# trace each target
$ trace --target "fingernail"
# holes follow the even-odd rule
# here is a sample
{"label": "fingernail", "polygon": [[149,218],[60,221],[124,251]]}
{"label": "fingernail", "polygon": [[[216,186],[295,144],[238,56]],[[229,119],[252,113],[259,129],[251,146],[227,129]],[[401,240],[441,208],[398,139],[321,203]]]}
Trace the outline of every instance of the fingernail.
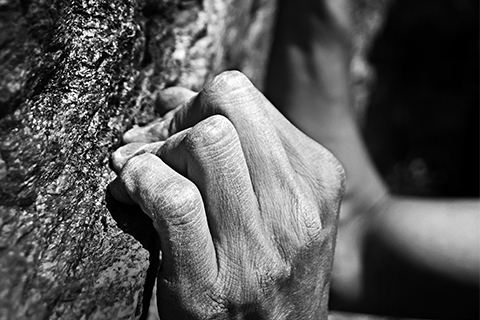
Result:
{"label": "fingernail", "polygon": [[119,173],[122,169],[125,164],[131,157],[135,155],[135,153],[143,147],[146,143],[132,143],[121,147],[114,152],[111,156],[111,163],[115,172]]}
{"label": "fingernail", "polygon": [[146,145],[146,143],[138,142],[136,143],[130,143],[126,145],[119,148],[118,151],[120,151],[121,155],[127,157],[134,154],[135,152],[145,145]]}
{"label": "fingernail", "polygon": [[138,142],[143,142],[143,141],[147,142],[147,138],[145,136],[145,129],[142,127],[135,127],[124,133],[124,134],[122,138],[124,143],[128,144]]}
{"label": "fingernail", "polygon": [[197,95],[197,93],[189,89],[182,87],[169,87],[159,92],[157,96],[157,107],[160,109],[159,112],[166,112],[173,109],[183,103],[188,101],[193,97]]}

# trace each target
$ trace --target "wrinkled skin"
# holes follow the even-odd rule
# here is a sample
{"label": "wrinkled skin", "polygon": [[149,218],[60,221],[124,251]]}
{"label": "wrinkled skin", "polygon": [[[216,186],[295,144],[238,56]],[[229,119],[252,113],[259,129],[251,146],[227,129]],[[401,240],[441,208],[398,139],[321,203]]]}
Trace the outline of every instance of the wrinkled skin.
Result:
{"label": "wrinkled skin", "polygon": [[160,237],[163,259],[157,280],[159,313],[162,320],[177,319],[327,319],[328,294],[337,225],[337,215],[344,187],[344,171],[340,164],[326,149],[303,134],[284,118],[258,90],[240,72],[225,72],[209,82],[198,95],[184,88],[169,88],[162,98],[168,109],[180,105],[153,124],[127,132],[123,138],[127,144],[112,154],[113,165],[119,176],[110,186],[115,199],[124,202],[135,202],[151,217]]}

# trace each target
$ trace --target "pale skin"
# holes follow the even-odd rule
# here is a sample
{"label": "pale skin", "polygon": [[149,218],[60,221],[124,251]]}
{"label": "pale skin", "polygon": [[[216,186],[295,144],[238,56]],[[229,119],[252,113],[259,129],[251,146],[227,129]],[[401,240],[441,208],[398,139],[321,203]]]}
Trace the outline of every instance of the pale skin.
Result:
{"label": "pale skin", "polygon": [[216,77],[197,95],[184,89],[168,89],[162,94],[166,104],[182,103],[160,121],[143,128],[136,128],[124,135],[126,142],[131,142],[115,152],[112,158],[114,167],[120,175],[109,188],[116,199],[128,203],[135,202],[151,217],[161,239],[162,263],[157,279],[159,312],[161,319],[237,319],[241,318],[270,319],[327,319],[328,292],[336,232],[337,216],[343,191],[344,174],[342,166],[326,149],[306,136],[287,121],[255,87],[240,72],[226,72]]}
{"label": "pale skin", "polygon": [[[111,187],[112,192],[119,201],[138,203],[153,220],[161,238],[164,261],[159,276],[158,304],[163,318],[179,318],[180,314],[201,318],[256,316],[266,319],[299,318],[326,318],[329,279],[338,205],[344,177],[338,163],[325,149],[302,134],[277,112],[242,74],[229,72],[218,77],[199,95],[184,88],[175,87],[162,91],[160,98],[163,109],[174,109],[161,119],[145,127],[136,127],[125,134],[126,145],[112,155],[114,169],[121,174]],[[380,202],[377,209],[342,219],[337,246],[332,291],[334,298],[342,300],[348,310],[388,313],[397,313],[381,307],[389,298],[385,293],[407,301],[419,289],[391,287],[399,284],[377,275],[386,283],[378,288],[378,283],[364,283],[360,271],[365,268],[375,273],[382,264],[382,258],[363,263],[360,258],[366,236],[373,234],[385,259],[393,252],[435,271],[444,272],[461,282],[471,282],[475,275],[475,246],[468,241],[475,241],[476,233],[471,231],[462,238],[456,233],[472,222],[468,205],[475,206],[475,202],[437,203],[396,198],[395,202]],[[244,201],[235,181],[250,174],[252,189],[264,191],[252,196],[269,214],[260,213],[261,219],[254,221],[251,227],[259,238],[238,234],[229,228],[246,231],[243,218],[227,223],[232,217],[224,212],[242,211]],[[295,259],[310,242],[298,240],[308,225],[297,219],[302,216],[297,207],[288,204],[306,201],[320,218],[316,229],[308,238],[321,233],[316,249]],[[284,159],[275,149],[284,149],[288,161],[279,181],[271,181],[274,159]],[[174,233],[169,231],[179,218],[190,217],[192,210],[205,219],[196,223],[182,222],[189,227]],[[227,260],[219,276],[219,266],[213,262],[201,267],[206,257],[225,253]],[[290,165],[301,179],[290,188],[274,188],[291,180]],[[436,239],[428,233],[414,233],[426,229],[444,234]],[[276,122],[274,133],[265,135],[272,119]],[[465,204],[454,220],[449,218],[450,210],[456,210]],[[235,168],[244,160],[248,167],[237,173]],[[373,288],[383,294],[372,296],[364,293]],[[401,270],[400,276],[408,279],[410,270]],[[266,119],[257,119],[264,107],[266,111]],[[257,96],[260,108],[250,106]],[[301,265],[306,272],[291,273]],[[332,202],[331,209],[322,205],[323,201]],[[262,282],[261,277],[271,277],[271,283]],[[269,237],[278,239],[274,245],[269,245]],[[175,256],[183,256],[182,261],[172,262]],[[240,156],[249,149],[255,154]],[[259,168],[248,163],[267,164]],[[199,292],[209,292],[206,300]],[[315,193],[316,188],[331,191]],[[220,294],[213,297],[208,288]],[[249,113],[257,115],[256,119],[249,119]],[[279,218],[287,211],[288,219]],[[265,150],[256,150],[258,145],[263,145]],[[202,245],[202,235],[209,240]],[[279,136],[281,145],[274,147]],[[383,208],[384,204],[398,207]],[[414,279],[420,285],[422,279]],[[254,147],[245,147],[248,142]],[[451,260],[456,255],[460,260]],[[160,286],[165,281],[169,286]]]}
{"label": "pale skin", "polygon": [[[138,203],[153,220],[162,239],[162,250],[166,252],[158,281],[175,285],[159,287],[159,303],[162,320],[181,313],[194,318],[257,316],[267,319],[326,317],[329,273],[335,232],[335,215],[342,183],[342,171],[325,149],[300,133],[265,100],[250,97],[260,95],[242,75],[229,73],[221,76],[229,85],[218,87],[210,83],[200,95],[183,88],[170,88],[161,93],[161,108],[168,110],[180,106],[152,125],[134,128],[124,135],[126,144],[113,155],[113,164],[120,176],[112,186],[113,195],[121,201]],[[462,307],[448,302],[455,299],[456,290],[440,302],[433,286],[416,271],[434,274],[456,284],[478,287],[480,252],[479,238],[480,208],[478,200],[449,201],[402,198],[390,193],[370,160],[352,113],[348,73],[350,21],[341,9],[348,1],[308,1],[294,2],[282,1],[284,28],[279,28],[273,54],[266,91],[268,97],[280,111],[306,134],[329,149],[342,163],[347,173],[345,197],[341,209],[331,288],[331,306],[344,310],[416,317],[462,317]],[[298,211],[287,203],[297,203],[299,194],[308,195],[302,198],[320,217],[317,232],[323,235],[317,243],[317,256],[294,261],[295,251],[301,252],[308,242],[301,231],[306,226],[297,221]],[[219,219],[219,212],[243,212],[246,201],[237,199],[243,187],[231,184],[234,179],[224,179],[240,166],[239,162],[245,163],[235,176],[249,175],[251,202],[265,203],[252,220],[257,227],[245,225],[248,215],[240,214],[240,219],[224,215]],[[205,155],[208,144],[222,146],[222,140],[242,157]],[[196,223],[181,224],[194,229],[177,230],[174,219],[185,217],[206,217]],[[257,122],[258,108],[267,114],[267,120]],[[182,197],[170,195],[169,183],[182,187],[174,188]],[[290,273],[301,264],[311,273]],[[286,190],[277,186],[293,180],[298,182]],[[238,85],[250,89],[234,89],[234,100],[227,89]],[[278,162],[272,159],[277,149],[283,150]],[[433,297],[434,305],[422,302],[424,296]],[[275,170],[275,182],[269,179],[273,162]],[[318,203],[337,203],[327,210]],[[225,142],[231,135],[239,137],[234,143]],[[196,237],[207,239],[202,246],[195,241]],[[252,228],[253,238],[241,234]],[[226,261],[221,268],[213,262],[212,254],[217,262]],[[190,208],[196,214],[182,213],[183,208]],[[223,147],[214,147],[221,154],[228,154]],[[203,143],[185,143],[198,137]],[[296,284],[312,283],[302,290]],[[190,104],[201,108],[191,113]],[[226,164],[218,163],[219,159],[230,159]],[[205,270],[213,273],[204,280]],[[218,252],[225,255],[226,259],[218,259]],[[267,266],[274,266],[273,277]],[[272,281],[254,281],[263,277]],[[328,177],[332,169],[336,178]],[[220,181],[214,188],[211,181]],[[230,108],[232,99],[236,108]],[[283,199],[281,206],[276,199]]]}
{"label": "pale skin", "polygon": [[[467,286],[478,293],[480,269],[480,203],[478,199],[464,200],[430,200],[395,196],[389,192],[369,157],[353,115],[349,74],[351,21],[343,8],[349,0],[335,1],[322,1],[282,2],[284,9],[280,15],[280,27],[277,31],[267,82],[266,95],[281,111],[289,119],[305,133],[329,149],[338,158],[345,168],[347,176],[346,193],[342,204],[334,268],[332,274],[332,307],[345,310],[415,317],[447,317],[461,318],[469,315],[461,301],[454,302],[459,292],[457,287]],[[438,293],[438,284],[434,285],[422,275],[430,273],[449,284],[440,287],[454,288],[445,293]],[[426,303],[426,298],[431,297],[432,303]]]}

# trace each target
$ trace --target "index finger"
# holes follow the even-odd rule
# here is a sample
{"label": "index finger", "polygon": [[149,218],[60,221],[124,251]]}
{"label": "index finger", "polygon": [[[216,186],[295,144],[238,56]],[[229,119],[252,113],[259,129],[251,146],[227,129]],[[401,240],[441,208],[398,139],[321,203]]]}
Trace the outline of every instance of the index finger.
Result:
{"label": "index finger", "polygon": [[[273,107],[270,103],[242,73],[234,71],[230,71],[221,74],[208,83],[198,95],[176,111],[173,117],[162,122],[162,128],[158,131],[165,135],[161,139],[166,139],[170,136],[185,129],[192,127],[205,119],[214,115],[222,115],[232,123],[237,133],[246,162],[254,191],[264,223],[274,233],[285,224],[292,225],[295,218],[284,208],[292,208],[303,190],[298,186],[299,182],[291,164],[277,130],[268,113],[267,108]],[[285,192],[289,193],[293,197],[285,197]]]}
{"label": "index finger", "polygon": [[[216,254],[208,225],[204,204],[200,192],[192,182],[169,167],[158,156],[148,153],[131,158],[124,167],[120,175],[120,179],[125,191],[132,200],[137,203],[152,220],[161,240],[161,248],[163,256],[161,270],[162,277],[173,284],[182,284],[186,286],[198,286],[202,284],[208,287],[213,283],[217,272]],[[202,290],[207,288],[198,288]]]}

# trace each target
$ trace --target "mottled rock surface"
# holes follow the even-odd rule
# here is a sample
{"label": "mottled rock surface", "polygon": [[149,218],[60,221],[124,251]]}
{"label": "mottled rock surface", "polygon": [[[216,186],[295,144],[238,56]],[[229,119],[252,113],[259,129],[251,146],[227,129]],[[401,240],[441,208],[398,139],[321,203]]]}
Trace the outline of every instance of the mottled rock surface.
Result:
{"label": "mottled rock surface", "polygon": [[[133,125],[146,123],[156,116],[155,105],[158,91],[172,85],[180,85],[199,90],[206,80],[226,69],[240,69],[258,85],[262,85],[271,38],[276,2],[271,0],[71,0],[0,0],[0,319],[128,319],[144,317],[152,289],[159,256],[157,239],[150,221],[136,207],[122,206],[112,200],[106,187],[115,176],[109,168],[109,154],[120,145],[120,134]],[[354,11],[365,8],[364,15],[372,14],[373,23],[359,28],[359,35],[369,35],[378,25],[378,7],[366,6],[367,1],[362,1]],[[368,41],[364,37],[354,44],[357,52],[363,56]],[[357,74],[366,75],[362,61],[356,60]]]}
{"label": "mottled rock surface", "polygon": [[107,193],[107,185],[115,177],[108,165],[110,152],[119,146],[121,133],[134,124],[149,122],[155,115],[155,98],[159,89],[176,84],[199,89],[207,79],[225,69],[241,69],[259,85],[262,80],[275,2],[262,0],[196,1],[165,0],[153,1],[116,0],[82,1],[0,0],[0,307],[0,319],[128,319],[141,317],[143,300],[148,302],[158,261],[157,243],[151,224],[135,207],[118,206]]}

